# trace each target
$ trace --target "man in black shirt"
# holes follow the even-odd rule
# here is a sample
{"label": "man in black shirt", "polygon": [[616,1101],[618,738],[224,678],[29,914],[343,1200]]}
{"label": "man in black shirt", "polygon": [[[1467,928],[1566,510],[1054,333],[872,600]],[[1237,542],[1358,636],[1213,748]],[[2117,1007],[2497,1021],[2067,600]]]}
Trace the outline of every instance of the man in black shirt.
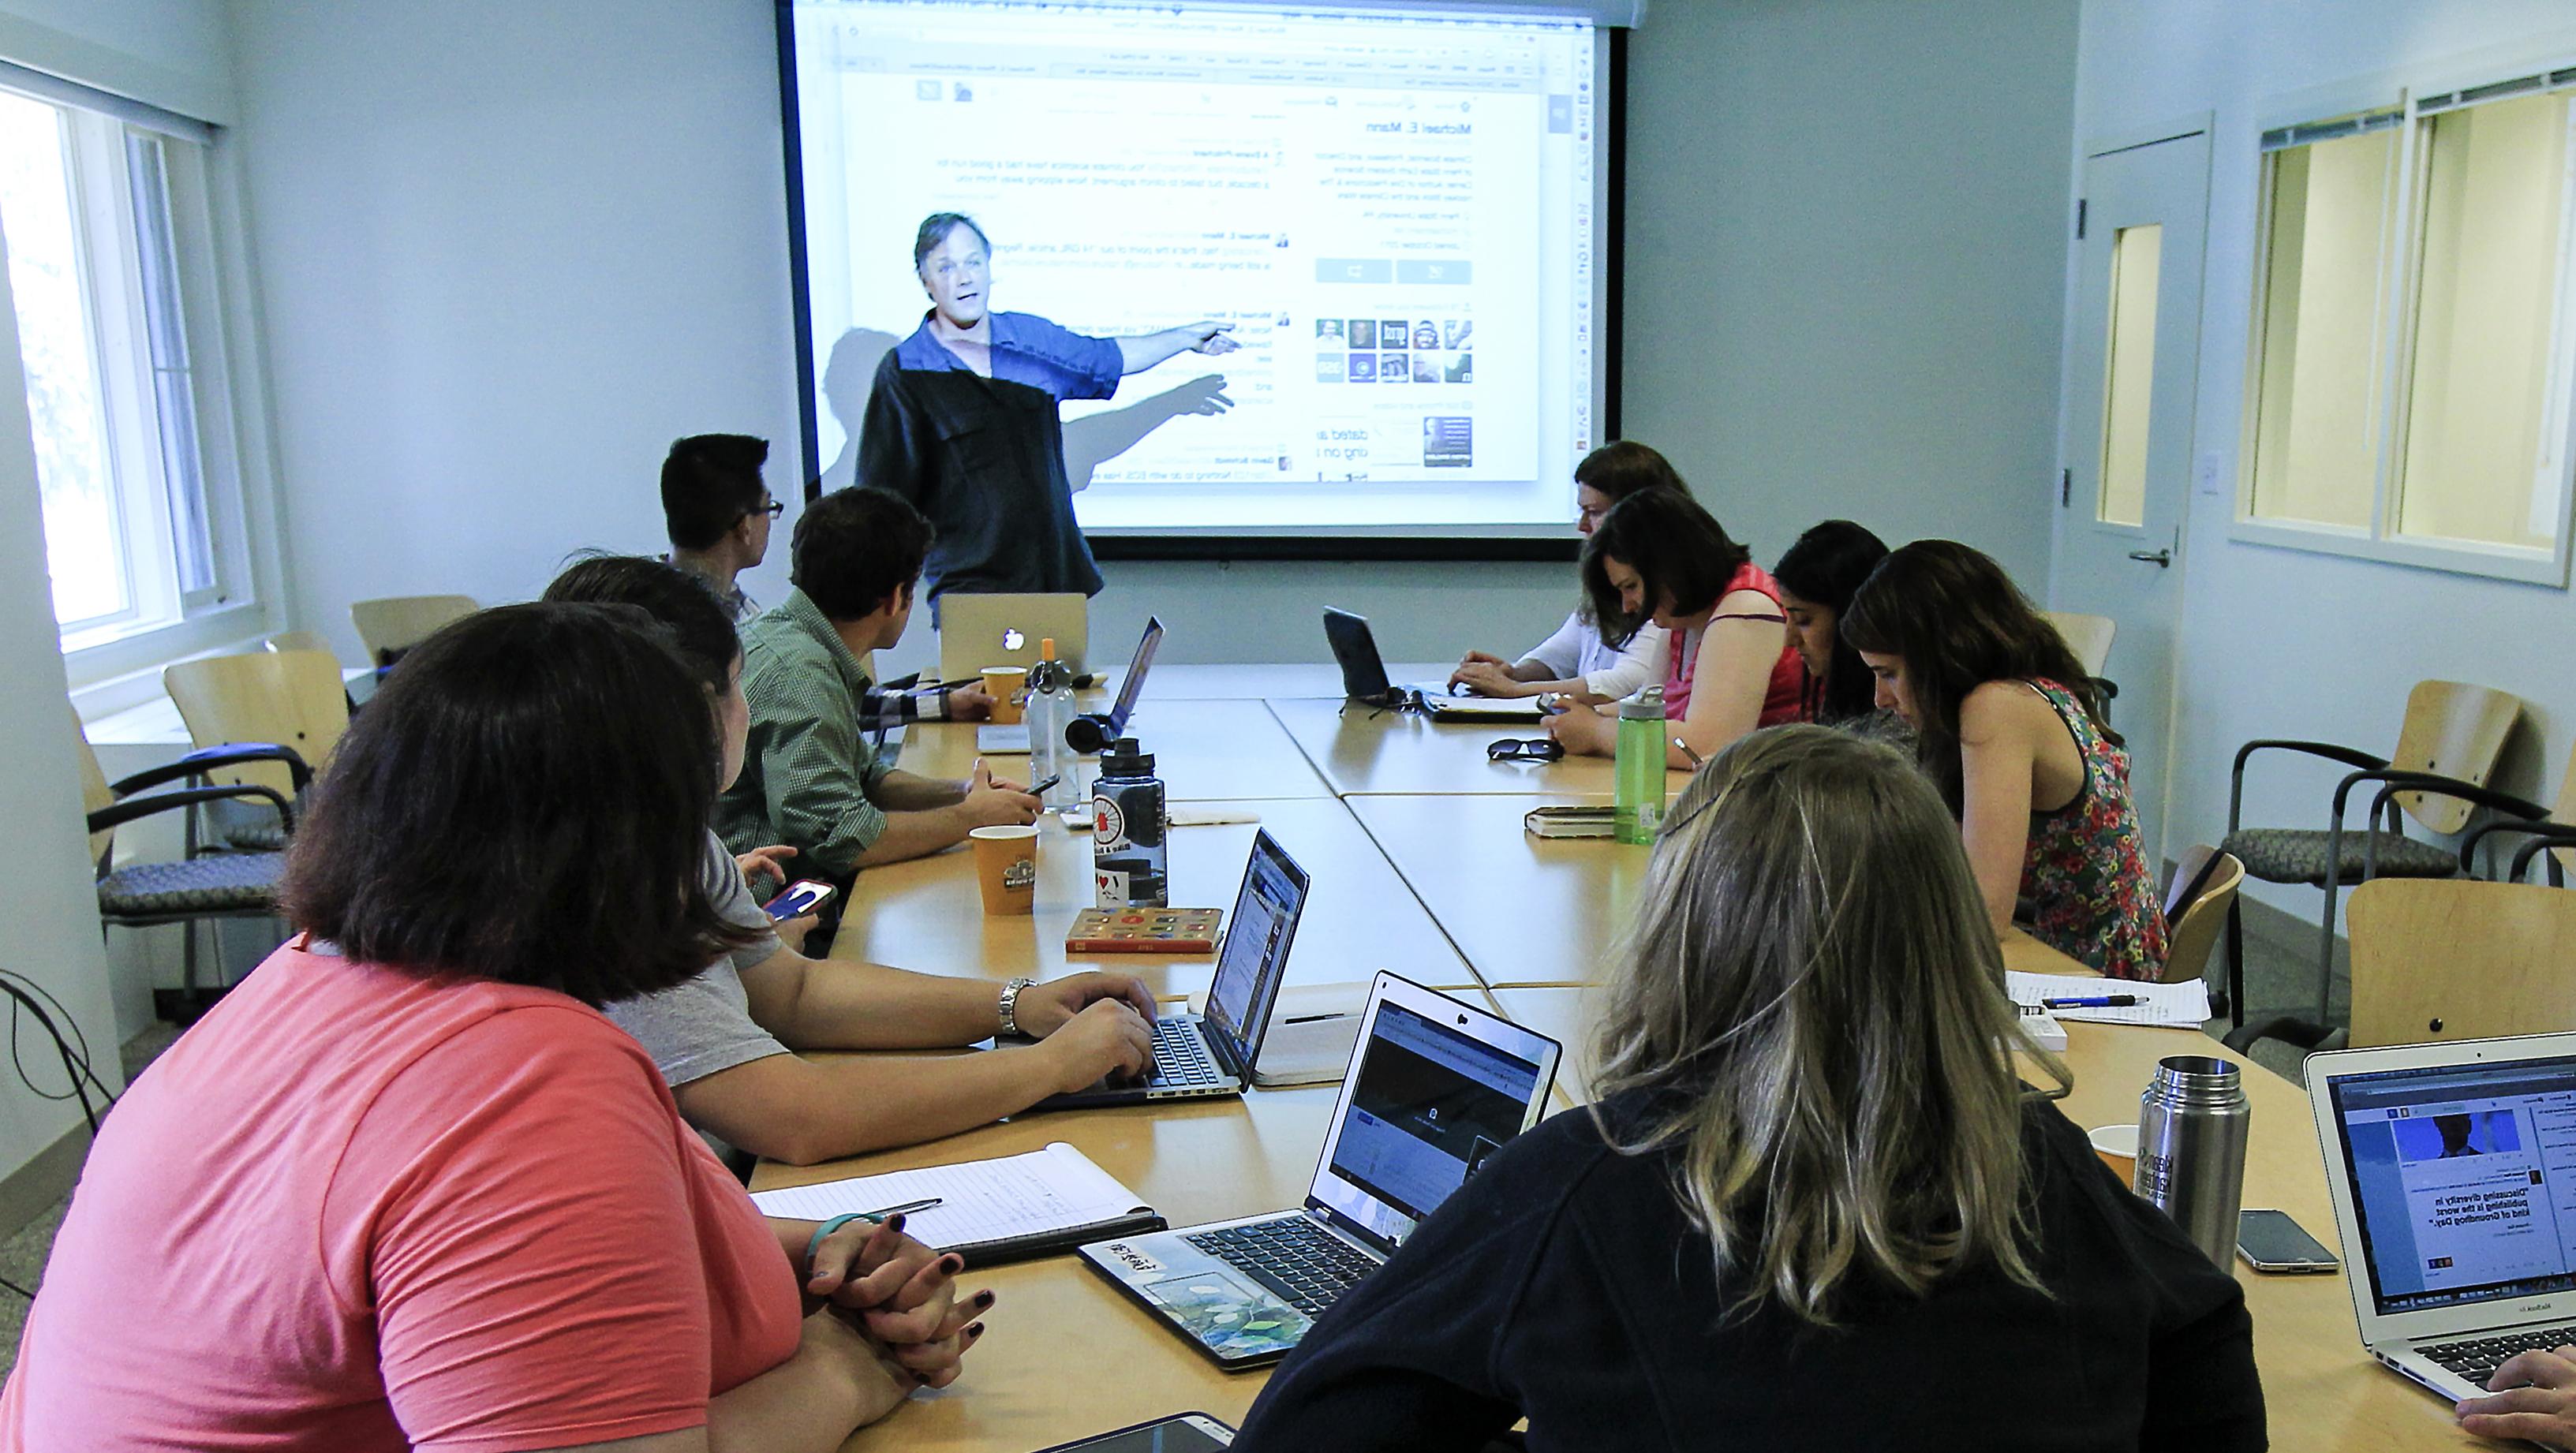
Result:
{"label": "man in black shirt", "polygon": [[908,498],[933,523],[937,542],[926,567],[924,593],[934,602],[944,592],[1098,592],[1103,582],[1074,517],[1059,412],[1061,400],[1110,398],[1124,375],[1146,370],[1186,350],[1217,356],[1237,349],[1229,324],[1204,320],[1136,337],[1103,338],[1077,334],[1037,315],[990,312],[989,244],[976,224],[960,214],[938,213],[925,220],[916,239],[916,268],[932,305],[920,327],[879,363],[861,432],[856,482]]}

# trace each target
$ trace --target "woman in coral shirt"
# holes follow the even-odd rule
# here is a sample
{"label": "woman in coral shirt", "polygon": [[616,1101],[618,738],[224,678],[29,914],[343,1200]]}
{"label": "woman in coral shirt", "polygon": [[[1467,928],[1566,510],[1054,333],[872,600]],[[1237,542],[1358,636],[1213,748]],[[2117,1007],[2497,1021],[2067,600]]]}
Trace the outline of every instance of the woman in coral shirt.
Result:
{"label": "woman in coral shirt", "polygon": [[991,1299],[952,1297],[955,1262],[886,1227],[767,1221],[679,1116],[650,1058],[597,1007],[694,976],[731,935],[701,888],[704,810],[721,764],[716,721],[669,705],[701,697],[694,675],[634,612],[545,604],[483,611],[414,650],[344,739],[290,850],[284,899],[303,934],[268,959],[138,1080],[103,1127],[56,1245],[0,1408],[0,1449],[552,1450],[614,1446],[623,1453],[829,1449],[922,1386],[947,1383]]}

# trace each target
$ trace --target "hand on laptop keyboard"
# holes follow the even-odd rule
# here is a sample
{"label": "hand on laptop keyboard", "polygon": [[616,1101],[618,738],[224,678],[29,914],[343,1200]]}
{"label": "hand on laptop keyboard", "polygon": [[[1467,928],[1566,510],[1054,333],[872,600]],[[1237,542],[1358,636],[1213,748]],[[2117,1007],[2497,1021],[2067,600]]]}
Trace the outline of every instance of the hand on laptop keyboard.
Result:
{"label": "hand on laptop keyboard", "polygon": [[1071,1094],[1107,1077],[1115,1083],[1132,1083],[1152,1071],[1152,1024],[1119,998],[1102,998],[1091,1003],[1049,1035],[1032,1052],[1053,1056],[1058,1069],[1053,1090]]}
{"label": "hand on laptop keyboard", "polygon": [[2460,1401],[2456,1406],[2464,1432],[2493,1439],[2525,1439],[2560,1448],[2576,1447],[2576,1346],[2563,1345],[2551,1350],[2520,1351],[2496,1368],[2485,1386],[2506,1389],[2490,1396]]}

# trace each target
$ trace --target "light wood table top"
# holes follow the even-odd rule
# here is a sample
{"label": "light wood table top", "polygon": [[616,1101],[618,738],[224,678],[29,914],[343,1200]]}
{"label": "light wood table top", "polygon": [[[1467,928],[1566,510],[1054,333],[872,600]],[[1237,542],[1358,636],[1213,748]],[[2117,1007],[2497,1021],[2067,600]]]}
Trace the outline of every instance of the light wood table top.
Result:
{"label": "light wood table top", "polygon": [[1591,982],[1600,976],[1599,965],[1642,886],[1650,848],[1602,839],[1539,839],[1526,834],[1521,822],[1531,808],[1548,803],[1586,801],[1580,797],[1360,795],[1345,801],[1488,987]]}
{"label": "light wood table top", "polygon": [[[1142,699],[1148,701],[1296,698],[1300,697],[1341,699],[1345,691],[1339,664],[1314,662],[1257,664],[1174,663],[1158,660],[1148,676]],[[1444,681],[1456,663],[1388,663],[1386,669],[1391,681]]]}
{"label": "light wood table top", "polygon": [[[1255,832],[1265,827],[1313,877],[1313,888],[1290,952],[1287,984],[1364,982],[1384,966],[1432,987],[1473,987],[1478,980],[1343,803],[1325,797],[1193,804],[1197,809],[1257,814],[1259,823],[1174,827],[1169,844],[1174,905],[1232,909]],[[1071,969],[1097,968],[1135,973],[1164,998],[1203,993],[1215,967],[1211,955],[1119,954],[1067,959],[1062,939],[1078,912],[1095,904],[1090,835],[1042,818],[1035,911],[1029,916],[986,917],[969,850],[962,846],[922,859],[865,869],[859,875],[832,954],[926,972],[1003,981],[1022,974],[1048,979]]]}
{"label": "light wood table top", "polygon": [[[1148,697],[1130,722],[1130,731],[1156,759],[1156,771],[1173,802],[1328,797],[1334,795],[1263,702],[1255,700],[1156,701]],[[977,758],[974,723],[924,723],[907,727],[897,764],[902,770],[933,778],[964,778]],[[1030,758],[1023,754],[988,758],[998,774],[1025,782]],[[1081,780],[1086,789],[1097,774],[1097,759],[1084,759]],[[1106,710],[1106,705],[1085,694],[1084,710]]]}
{"label": "light wood table top", "polygon": [[[1442,724],[1413,713],[1377,709],[1333,699],[1271,699],[1269,708],[1337,794],[1473,794],[1526,798],[1548,796],[1606,802],[1614,792],[1612,761],[1606,757],[1571,757],[1554,763],[1489,761],[1486,746],[1503,737],[1529,738],[1544,734],[1535,723],[1491,722]],[[1668,777],[1668,794],[1679,791],[1688,774],[1674,773]]]}

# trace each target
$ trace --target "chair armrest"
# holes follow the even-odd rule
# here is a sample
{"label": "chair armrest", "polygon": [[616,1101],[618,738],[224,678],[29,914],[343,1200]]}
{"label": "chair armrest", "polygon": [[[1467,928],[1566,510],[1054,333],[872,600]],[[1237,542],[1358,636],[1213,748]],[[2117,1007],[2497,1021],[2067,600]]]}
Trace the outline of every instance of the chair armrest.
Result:
{"label": "chair armrest", "polygon": [[170,763],[136,773],[111,785],[111,791],[120,798],[144,789],[179,779],[202,776],[218,768],[257,762],[278,762],[287,766],[294,789],[299,793],[309,785],[314,773],[297,752],[281,744],[258,743],[230,743],[193,751]]}
{"label": "chair armrest", "polygon": [[[2520,882],[2532,858],[2543,851],[2576,845],[2576,826],[2561,824],[2513,824],[2524,829],[2531,835],[2512,858],[2505,882]],[[2555,857],[2549,860],[2551,886],[2564,886],[2563,870]]]}
{"label": "chair armrest", "polygon": [[283,822],[291,831],[293,823],[293,806],[276,789],[256,784],[239,784],[176,789],[142,794],[122,800],[88,814],[86,832],[103,832],[118,825],[169,810],[218,800],[253,798],[265,800],[277,809]]}
{"label": "chair armrest", "polygon": [[2576,839],[2576,824],[2544,820],[2533,821],[2507,819],[2486,821],[2471,828],[2463,839],[2461,856],[2464,872],[2468,867],[2474,850],[2492,835],[2508,833],[2531,834],[2554,837],[2564,834]]}
{"label": "chair armrest", "polygon": [[2223,1044],[2240,1054],[2248,1053],[2255,1041],[2273,1037],[2311,1051],[2332,1032],[2326,1027],[2292,1016],[2277,1016],[2269,1019],[2240,1026],[2224,1037]]}
{"label": "chair armrest", "polygon": [[2386,758],[2335,744],[2295,739],[2253,739],[2238,748],[2231,766],[2231,783],[2228,828],[2231,833],[2241,828],[2241,801],[2243,776],[2248,759],[2260,750],[2290,750],[2333,760],[2355,768],[2367,770],[2386,769],[2390,764]]}

